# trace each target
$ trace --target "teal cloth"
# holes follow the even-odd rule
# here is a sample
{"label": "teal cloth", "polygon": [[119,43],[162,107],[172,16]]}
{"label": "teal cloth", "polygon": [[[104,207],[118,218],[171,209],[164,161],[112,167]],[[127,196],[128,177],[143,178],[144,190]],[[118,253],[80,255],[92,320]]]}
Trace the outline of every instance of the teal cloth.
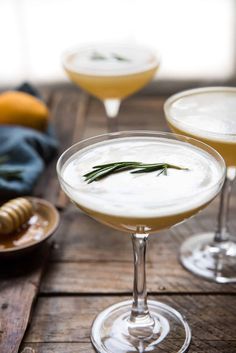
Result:
{"label": "teal cloth", "polygon": [[[58,144],[51,125],[46,133],[42,133],[33,129],[18,126],[0,125],[0,156],[7,156],[7,160],[4,164],[4,168],[13,171],[18,170],[22,170],[19,180],[7,180],[0,176],[0,199],[4,199],[17,196],[31,194],[34,186],[36,182],[46,166],[56,153]],[[35,90],[30,85],[26,84],[20,87],[20,90],[31,94],[38,97]],[[3,164],[1,164],[0,169],[3,168]]]}

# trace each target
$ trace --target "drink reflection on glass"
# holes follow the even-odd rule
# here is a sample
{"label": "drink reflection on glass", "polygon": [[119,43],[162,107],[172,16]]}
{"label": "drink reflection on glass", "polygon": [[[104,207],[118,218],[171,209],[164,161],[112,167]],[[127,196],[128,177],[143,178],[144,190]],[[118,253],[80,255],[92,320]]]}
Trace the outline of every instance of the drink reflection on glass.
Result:
{"label": "drink reflection on glass", "polygon": [[118,303],[106,309],[98,315],[92,326],[91,339],[94,346],[99,353],[118,353],[138,352],[142,353],[161,350],[170,352],[169,347],[175,342],[174,352],[185,352],[190,344],[191,334],[189,326],[181,314],[171,307],[156,301],[147,300],[145,265],[147,239],[149,234],[174,225],[190,217],[207,205],[217,194],[224,182],[225,170],[225,163],[219,154],[211,148],[198,141],[168,133],[162,133],[135,131],[101,135],[85,140],[76,144],[63,153],[58,162],[57,169],[59,180],[64,191],[75,204],[89,215],[104,224],[127,233],[132,233],[132,239],[134,255],[134,279],[133,300]]}
{"label": "drink reflection on glass", "polygon": [[63,65],[67,74],[72,81],[83,89],[99,99],[104,103],[107,116],[108,127],[109,131],[117,131],[117,117],[121,101],[128,96],[143,88],[154,76],[159,65],[159,57],[153,53],[150,49],[137,45],[105,44],[98,44],[90,45],[68,51],[63,57]]}
{"label": "drink reflection on glass", "polygon": [[236,237],[230,233],[228,225],[229,209],[229,199],[233,182],[236,175],[236,88],[226,87],[206,87],[182,92],[171,97],[165,103],[165,112],[167,120],[171,128],[174,132],[197,138],[216,149],[224,157],[227,167],[227,173],[226,180],[221,195],[218,223],[216,231],[209,232],[197,235],[185,241],[181,248],[181,260],[184,266],[192,272],[206,278],[222,283],[236,282]]}

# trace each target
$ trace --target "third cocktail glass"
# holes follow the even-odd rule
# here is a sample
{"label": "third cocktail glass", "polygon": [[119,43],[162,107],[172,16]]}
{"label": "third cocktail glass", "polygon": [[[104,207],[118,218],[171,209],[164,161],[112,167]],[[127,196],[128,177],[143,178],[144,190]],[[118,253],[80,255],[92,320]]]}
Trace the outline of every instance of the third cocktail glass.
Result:
{"label": "third cocktail glass", "polygon": [[236,236],[229,231],[228,223],[229,209],[229,199],[233,182],[236,175],[236,88],[228,87],[209,87],[190,90],[174,95],[167,100],[164,107],[167,120],[171,128],[174,132],[197,138],[215,148],[224,157],[227,167],[227,173],[226,180],[221,195],[217,229],[214,231],[197,235],[186,240],[181,247],[180,259],[185,267],[192,272],[203,277],[222,283],[236,282]]}
{"label": "third cocktail glass", "polygon": [[160,133],[136,131],[101,135],[78,143],[67,150],[60,158],[57,165],[57,171],[62,188],[73,202],[86,213],[100,222],[126,233],[132,233],[132,238],[134,257],[134,276],[133,299],[115,304],[99,314],[93,323],[91,335],[91,339],[94,346],[99,353],[162,352],[185,352],[189,347],[191,336],[190,329],[184,317],[172,307],[159,302],[147,299],[145,265],[147,239],[149,234],[174,225],[194,215],[211,201],[219,191],[224,181],[225,173],[225,165],[223,159],[216,151],[204,144],[193,139],[168,133]]}
{"label": "third cocktail glass", "polygon": [[63,59],[63,65],[70,79],[83,89],[99,99],[104,103],[107,116],[108,128],[109,132],[113,132],[118,130],[117,123],[117,117],[121,101],[128,96],[143,88],[154,76],[160,62],[160,58],[149,49],[140,45],[110,44],[99,43],[101,44],[94,44],[71,50],[64,54]]}

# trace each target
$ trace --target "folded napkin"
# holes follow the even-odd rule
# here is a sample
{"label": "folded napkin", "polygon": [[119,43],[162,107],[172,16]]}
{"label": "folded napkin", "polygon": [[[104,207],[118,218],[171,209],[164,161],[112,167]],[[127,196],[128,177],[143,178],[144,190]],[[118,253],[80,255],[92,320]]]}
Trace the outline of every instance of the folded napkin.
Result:
{"label": "folded napkin", "polygon": [[[57,141],[53,133],[52,128],[50,125],[46,133],[43,133],[30,128],[10,125],[0,125],[0,156],[6,156],[7,160],[4,163],[4,169],[14,172],[15,171],[21,170],[20,179],[12,180],[8,180],[0,176],[0,199],[8,198],[23,195],[30,194],[38,178],[42,172],[45,166],[52,158],[57,150]],[[20,90],[39,97],[34,88],[27,84],[25,84],[18,88]],[[0,164],[0,171],[3,167],[3,164]]]}

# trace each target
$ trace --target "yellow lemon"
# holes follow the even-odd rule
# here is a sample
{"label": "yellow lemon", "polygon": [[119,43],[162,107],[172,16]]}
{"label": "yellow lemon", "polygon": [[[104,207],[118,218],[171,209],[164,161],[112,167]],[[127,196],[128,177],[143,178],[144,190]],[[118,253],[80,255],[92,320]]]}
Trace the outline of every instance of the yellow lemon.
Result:
{"label": "yellow lemon", "polygon": [[38,99],[29,94],[23,92],[15,91],[8,91],[0,94],[0,124],[20,125],[36,129],[42,131],[46,129],[48,124],[49,112],[45,104]]}

